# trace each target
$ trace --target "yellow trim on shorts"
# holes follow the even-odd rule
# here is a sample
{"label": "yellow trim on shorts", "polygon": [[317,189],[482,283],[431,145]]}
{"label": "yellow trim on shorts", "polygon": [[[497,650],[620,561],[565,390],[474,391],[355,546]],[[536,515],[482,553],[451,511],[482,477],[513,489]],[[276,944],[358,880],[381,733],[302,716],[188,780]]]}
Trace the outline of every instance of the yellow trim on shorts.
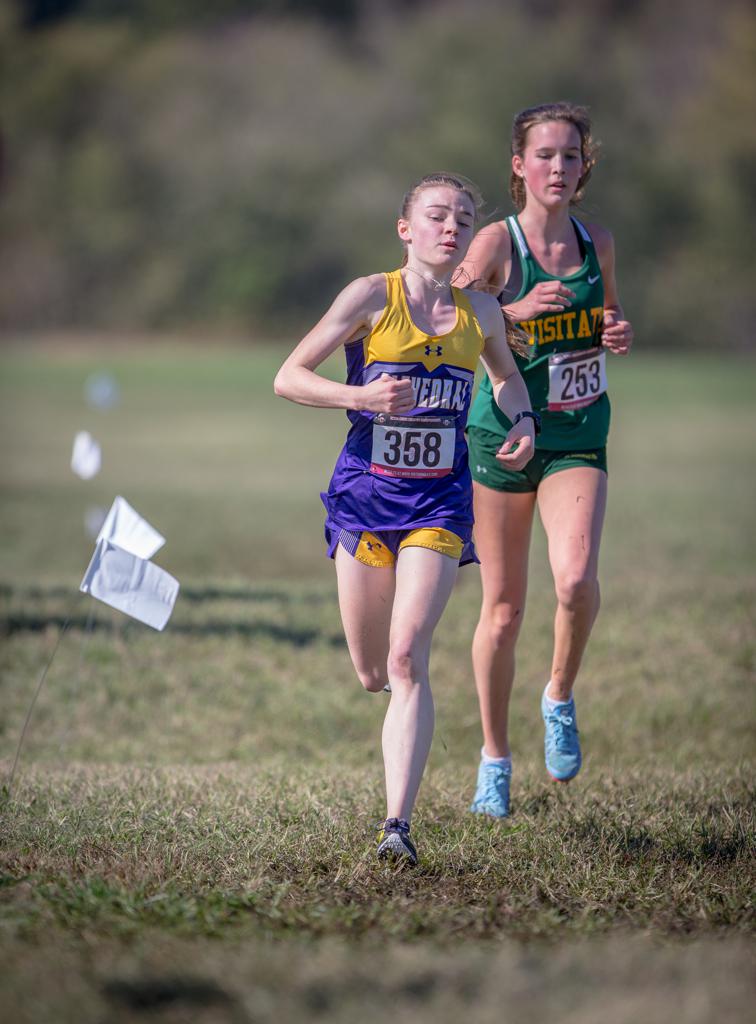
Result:
{"label": "yellow trim on shorts", "polygon": [[409,547],[419,547],[433,550],[459,561],[464,547],[464,542],[460,537],[451,531],[434,527],[426,527],[409,531],[406,537],[400,543],[399,550]]}
{"label": "yellow trim on shorts", "polygon": [[[420,547],[435,551],[459,561],[463,552],[464,542],[459,536],[451,531],[435,527],[425,527],[408,531],[399,545],[399,552],[406,547]],[[361,563],[371,567],[380,568],[393,567],[396,562],[396,557],[389,547],[374,534],[368,531],[363,531],[353,557]]]}
{"label": "yellow trim on shorts", "polygon": [[358,561],[368,566],[377,568],[392,567],[396,560],[392,551],[374,534],[367,531],[363,531],[353,557]]}

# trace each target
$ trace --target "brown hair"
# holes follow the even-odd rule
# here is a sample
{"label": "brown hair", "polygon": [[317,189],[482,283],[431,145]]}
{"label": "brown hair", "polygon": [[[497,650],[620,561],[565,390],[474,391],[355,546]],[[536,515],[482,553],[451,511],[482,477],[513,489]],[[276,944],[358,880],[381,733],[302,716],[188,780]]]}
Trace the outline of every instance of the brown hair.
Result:
{"label": "brown hair", "polygon": [[[513,121],[511,140],[511,154],[522,157],[526,146],[528,132],[535,125],[549,122],[560,121],[570,123],[578,130],[581,141],[581,156],[583,164],[583,171],[574,194],[570,201],[574,205],[582,200],[585,188],[597,159],[598,144],[592,139],[590,117],[587,108],[567,102],[558,102],[528,108],[517,114]],[[510,195],[518,211],[524,208],[526,200],[525,184],[522,178],[512,171],[510,179]]]}

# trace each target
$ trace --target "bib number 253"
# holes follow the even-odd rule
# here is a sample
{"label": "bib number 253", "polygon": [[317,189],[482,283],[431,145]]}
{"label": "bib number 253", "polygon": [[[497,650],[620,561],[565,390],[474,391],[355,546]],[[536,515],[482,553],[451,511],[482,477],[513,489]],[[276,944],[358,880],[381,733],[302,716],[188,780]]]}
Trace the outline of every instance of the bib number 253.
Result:
{"label": "bib number 253", "polygon": [[607,388],[605,351],[596,348],[577,352],[555,354],[549,358],[549,383],[548,408],[552,411],[578,409],[593,403]]}

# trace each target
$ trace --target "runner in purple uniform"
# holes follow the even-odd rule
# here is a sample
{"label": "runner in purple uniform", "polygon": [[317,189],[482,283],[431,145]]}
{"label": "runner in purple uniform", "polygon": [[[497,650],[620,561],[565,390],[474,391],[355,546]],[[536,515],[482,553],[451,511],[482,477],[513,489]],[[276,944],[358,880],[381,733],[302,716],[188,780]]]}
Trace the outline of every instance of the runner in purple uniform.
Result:
{"label": "runner in purple uniform", "polygon": [[[528,394],[508,346],[506,321],[496,300],[485,293],[452,288],[450,281],[472,238],[479,201],[473,185],[448,174],[425,177],[405,195],[397,227],[406,254],[401,270],[356,279],[342,291],[326,314],[293,351],[276,375],[275,393],[303,405],[346,409],[352,425],[325,495],[328,554],[335,558],[341,614],[351,658],[362,685],[370,692],[391,689],[383,730],[383,750],[387,795],[387,815],[379,838],[378,857],[417,863],[417,854],[409,834],[411,815],[432,739],[435,711],[428,677],[431,637],[449,598],[460,562],[476,560],[471,542],[472,496],[464,432],[477,362],[481,358],[491,379],[495,400],[513,424],[498,454],[501,464],[518,470],[527,463],[534,449],[534,424]],[[347,357],[347,384],[330,381],[315,371],[342,344]]]}

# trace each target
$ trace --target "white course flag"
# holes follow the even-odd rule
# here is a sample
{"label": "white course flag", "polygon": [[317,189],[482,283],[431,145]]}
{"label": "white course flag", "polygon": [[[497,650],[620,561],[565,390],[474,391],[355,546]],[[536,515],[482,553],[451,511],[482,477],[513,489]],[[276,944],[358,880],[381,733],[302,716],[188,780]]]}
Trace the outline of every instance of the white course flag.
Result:
{"label": "white course flag", "polygon": [[97,441],[86,431],[80,431],[75,436],[71,460],[71,469],[81,478],[87,480],[95,476],[101,468],[101,448]]}
{"label": "white course flag", "polygon": [[143,559],[149,559],[165,542],[165,538],[137,513],[123,497],[117,495],[97,536],[97,541],[108,540],[117,546]]}
{"label": "white course flag", "polygon": [[85,382],[85,393],[87,401],[90,405],[100,409],[106,410],[118,404],[120,394],[118,384],[114,376],[107,372],[98,372],[89,376]]}
{"label": "white course flag", "polygon": [[170,617],[178,594],[179,584],[175,578],[146,559],[140,558],[107,540],[98,541],[92,558],[80,586],[80,590],[142,622],[158,630],[163,630]]}

